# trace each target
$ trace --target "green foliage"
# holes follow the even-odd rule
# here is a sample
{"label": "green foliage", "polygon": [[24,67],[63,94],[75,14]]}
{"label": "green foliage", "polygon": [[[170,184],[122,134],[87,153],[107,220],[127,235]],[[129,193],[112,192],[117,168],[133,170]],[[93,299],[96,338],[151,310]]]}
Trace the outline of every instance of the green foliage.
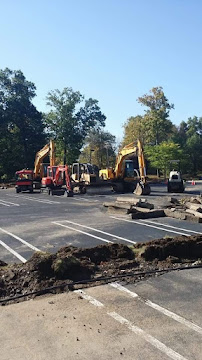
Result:
{"label": "green foliage", "polygon": [[184,173],[189,173],[196,174],[197,172],[202,170],[202,117],[198,117],[194,116],[193,118],[188,118],[187,122],[183,121],[180,124],[176,132],[173,137],[173,141],[178,142],[181,146],[184,155],[182,164]]}
{"label": "green foliage", "polygon": [[24,167],[33,167],[33,165],[35,154],[44,144],[45,135],[44,134],[44,128],[42,119],[42,115],[35,107],[32,103],[32,99],[34,98],[36,89],[34,84],[28,81],[20,70],[14,71],[7,68],[4,70],[0,70],[0,153],[0,177],[4,172],[11,177],[17,169]]}
{"label": "green foliage", "polygon": [[142,116],[138,115],[134,117],[133,116],[128,119],[125,123],[123,127],[124,127],[124,131],[123,146],[127,145],[132,142],[137,141],[135,140],[139,139],[143,142],[141,143],[145,143],[145,131],[144,120]]}
{"label": "green foliage", "polygon": [[145,111],[143,119],[143,125],[145,136],[145,143],[151,143],[158,144],[163,141],[167,140],[168,136],[172,133],[173,125],[169,118],[169,114],[170,110],[174,108],[174,105],[169,103],[163,91],[162,87],[155,87],[150,90],[150,94],[146,94],[138,98],[138,102],[149,109]]}
{"label": "green foliage", "polygon": [[86,139],[84,148],[79,158],[80,162],[90,162],[95,165],[96,165],[100,168],[105,168],[108,166],[114,166],[116,156],[115,153],[115,146],[116,137],[111,134],[102,130],[97,130],[93,129],[95,130],[90,131]]}
{"label": "green foliage", "polygon": [[179,145],[172,142],[162,142],[161,144],[153,146],[149,145],[145,146],[145,153],[147,157],[147,159],[151,162],[151,166],[160,170],[163,172],[165,177],[166,177],[166,172],[170,170],[169,162],[172,160],[181,160],[183,156],[183,153]]}
{"label": "green foliage", "polygon": [[[45,116],[45,122],[49,136],[55,138],[57,146],[57,154],[62,162],[64,155],[64,161],[70,164],[75,161],[76,161],[79,155],[85,139],[89,131],[94,128],[98,129],[102,126],[104,126],[106,117],[101,111],[98,105],[98,101],[91,98],[87,100],[84,100],[84,96],[78,91],[74,92],[72,88],[64,88],[63,91],[56,90],[49,93],[47,99],[48,100],[47,104],[51,107],[51,111]],[[80,106],[81,102],[83,106]]]}

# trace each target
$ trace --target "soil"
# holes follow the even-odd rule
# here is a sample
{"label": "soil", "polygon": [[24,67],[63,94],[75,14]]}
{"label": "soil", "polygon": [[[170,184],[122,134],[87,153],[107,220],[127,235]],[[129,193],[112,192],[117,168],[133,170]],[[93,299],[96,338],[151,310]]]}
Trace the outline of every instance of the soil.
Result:
{"label": "soil", "polygon": [[[64,283],[71,283],[80,281],[97,279],[101,277],[108,278],[119,275],[132,275],[134,272],[134,276],[130,276],[128,281],[137,281],[148,276],[147,274],[135,276],[135,272],[142,272],[154,270],[154,275],[156,270],[172,269],[181,265],[189,264],[195,262],[199,263],[202,258],[202,235],[189,237],[183,236],[171,238],[164,238],[145,243],[143,242],[130,247],[120,244],[103,245],[86,249],[70,247],[63,247],[55,254],[36,252],[26,263],[22,264],[7,265],[2,261],[0,261],[0,299],[3,300],[9,297],[13,297],[31,292],[40,291],[53,286],[60,286],[56,289],[49,290],[49,292],[59,292],[64,291]],[[26,299],[33,297],[29,295]],[[106,282],[111,280],[106,279]]]}

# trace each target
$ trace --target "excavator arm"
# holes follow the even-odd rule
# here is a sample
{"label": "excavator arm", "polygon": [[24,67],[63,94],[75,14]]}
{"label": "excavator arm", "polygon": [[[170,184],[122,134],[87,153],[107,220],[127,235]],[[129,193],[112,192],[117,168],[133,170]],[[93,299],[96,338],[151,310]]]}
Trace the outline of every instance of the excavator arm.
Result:
{"label": "excavator arm", "polygon": [[137,147],[134,142],[132,143],[131,143],[126,146],[119,151],[116,161],[116,163],[114,171],[115,177],[118,178],[123,177],[123,163],[127,156],[132,155],[137,155],[138,148]]}
{"label": "excavator arm", "polygon": [[124,170],[123,163],[125,159],[129,156],[133,155],[137,156],[138,160],[139,167],[140,179],[138,183],[134,192],[138,195],[149,195],[150,191],[150,187],[148,183],[147,185],[146,178],[146,170],[145,161],[142,144],[140,140],[138,139],[134,144],[134,142],[129,144],[122,149],[121,150],[118,154],[114,171],[115,178],[118,179],[123,179],[124,177]]}
{"label": "excavator arm", "polygon": [[55,146],[53,140],[50,140],[50,143],[45,145],[42,149],[37,152],[35,157],[34,172],[34,177],[36,178],[40,178],[41,176],[41,165],[43,161],[44,158],[49,154],[50,154],[50,165],[53,166],[55,165]]}

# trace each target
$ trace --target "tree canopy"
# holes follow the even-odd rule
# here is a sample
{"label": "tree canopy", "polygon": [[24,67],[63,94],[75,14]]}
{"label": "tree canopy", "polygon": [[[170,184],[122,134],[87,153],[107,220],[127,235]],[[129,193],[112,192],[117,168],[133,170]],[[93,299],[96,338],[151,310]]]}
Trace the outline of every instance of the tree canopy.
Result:
{"label": "tree canopy", "polygon": [[85,142],[85,145],[80,156],[79,160],[82,162],[91,162],[96,165],[100,168],[105,168],[109,166],[113,167],[115,162],[116,154],[115,156],[116,141],[116,137],[111,134],[107,131],[105,131],[102,129],[99,130],[93,129],[88,135]]}
{"label": "tree canopy", "polygon": [[25,167],[33,167],[33,165],[35,154],[44,144],[45,138],[44,131],[44,127],[42,119],[42,113],[39,112],[33,104],[32,100],[36,95],[36,88],[34,84],[26,79],[21,70],[13,71],[7,68],[4,70],[0,70],[0,130],[1,134],[0,141],[0,175],[7,174],[8,176],[12,176],[16,170]]}
{"label": "tree canopy", "polygon": [[47,99],[47,103],[51,108],[50,112],[45,115],[45,123],[49,136],[53,137],[56,141],[60,159],[62,161],[64,156],[64,161],[70,164],[78,159],[82,147],[85,139],[89,131],[93,129],[98,129],[104,126],[106,117],[100,110],[97,100],[90,98],[85,100],[83,95],[79,91],[75,91],[71,88],[64,88],[63,91],[56,90],[49,92]]}
{"label": "tree canopy", "polygon": [[174,105],[169,103],[165,95],[162,87],[155,87],[150,90],[150,94],[146,94],[138,98],[138,102],[142,105],[147,107],[147,110],[145,110],[145,114],[143,118],[143,125],[145,133],[146,142],[150,142],[156,144],[158,144],[168,138],[168,135],[172,133],[173,124],[169,119],[169,114],[170,110],[174,108]]}

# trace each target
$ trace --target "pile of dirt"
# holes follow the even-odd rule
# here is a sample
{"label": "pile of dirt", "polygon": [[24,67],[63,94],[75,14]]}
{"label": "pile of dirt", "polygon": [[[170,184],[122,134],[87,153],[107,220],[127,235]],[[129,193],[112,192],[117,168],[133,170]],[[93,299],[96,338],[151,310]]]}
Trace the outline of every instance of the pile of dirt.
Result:
{"label": "pile of dirt", "polygon": [[[113,276],[128,274],[139,271],[145,272],[146,271],[170,268],[171,269],[180,265],[202,259],[202,236],[183,236],[172,238],[165,238],[156,240],[146,243],[140,243],[129,247],[122,244],[109,244],[86,249],[70,247],[63,247],[55,254],[36,252],[26,263],[18,265],[8,265],[0,260],[0,298],[2,299],[31,292],[40,291],[53,286],[62,286],[56,291],[60,292],[64,289],[63,284],[95,279],[102,277],[109,278]],[[136,280],[143,277],[139,276]]]}

